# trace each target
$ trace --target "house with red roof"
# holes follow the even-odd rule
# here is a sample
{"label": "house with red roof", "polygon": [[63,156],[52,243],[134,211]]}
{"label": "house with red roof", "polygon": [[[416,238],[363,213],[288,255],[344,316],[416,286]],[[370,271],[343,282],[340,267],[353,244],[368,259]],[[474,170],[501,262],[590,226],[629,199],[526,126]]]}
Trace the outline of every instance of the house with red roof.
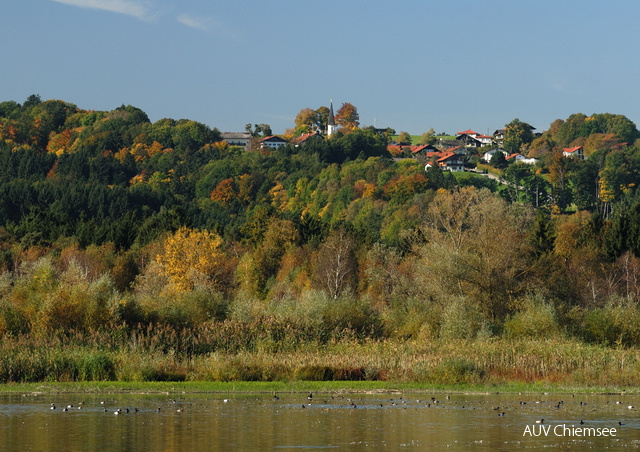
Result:
{"label": "house with red roof", "polygon": [[464,171],[464,155],[448,151],[441,151],[439,152],[433,152],[427,153],[427,157],[429,160],[425,166],[425,171],[432,167],[436,163],[442,170],[457,172]]}
{"label": "house with red roof", "polygon": [[575,147],[567,148],[563,148],[563,156],[568,157],[574,157],[583,160],[585,159],[583,147],[581,146],[577,146]]}
{"label": "house with red roof", "polygon": [[479,134],[474,138],[477,140],[481,143],[482,146],[485,146],[493,144],[493,138],[492,136]]}
{"label": "house with red roof", "polygon": [[293,139],[292,142],[293,143],[297,146],[304,144],[313,140],[320,139],[322,139],[322,135],[319,132],[315,131],[317,132],[305,133]]}
{"label": "house with red roof", "polygon": [[470,129],[465,131],[459,132],[457,132],[456,136],[464,135],[468,135],[474,138],[480,134]]}

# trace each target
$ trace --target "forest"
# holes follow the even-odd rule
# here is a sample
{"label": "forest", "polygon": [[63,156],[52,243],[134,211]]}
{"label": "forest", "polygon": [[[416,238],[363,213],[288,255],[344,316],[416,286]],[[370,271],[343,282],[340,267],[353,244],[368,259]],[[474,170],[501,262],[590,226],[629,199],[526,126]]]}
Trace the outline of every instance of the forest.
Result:
{"label": "forest", "polygon": [[[447,383],[548,380],[589,384],[637,384],[640,365],[640,144],[637,126],[620,114],[580,114],[552,123],[547,131],[527,136],[518,119],[508,124],[505,145],[540,159],[535,166],[496,160],[482,165],[479,150],[467,154],[468,166],[480,172],[449,173],[416,158],[394,159],[387,151],[390,135],[371,128],[352,127],[326,138],[273,150],[246,151],[223,142],[219,130],[191,120],[161,119],[153,124],[141,109],[124,105],[111,111],[87,111],[67,102],[31,96],[24,102],[0,101],[0,382],[99,380],[254,380],[317,379],[416,381]],[[564,157],[562,147],[584,146],[585,160]],[[497,174],[502,184],[481,174],[487,171]]]}

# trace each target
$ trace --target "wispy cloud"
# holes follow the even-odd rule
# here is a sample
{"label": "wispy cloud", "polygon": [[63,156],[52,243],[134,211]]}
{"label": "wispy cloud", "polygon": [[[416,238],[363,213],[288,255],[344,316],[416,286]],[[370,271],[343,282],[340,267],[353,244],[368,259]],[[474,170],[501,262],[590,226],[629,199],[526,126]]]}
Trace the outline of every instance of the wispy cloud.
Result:
{"label": "wispy cloud", "polygon": [[209,31],[213,25],[211,19],[206,17],[197,17],[187,13],[181,13],[177,18],[178,22],[188,27],[205,31]]}
{"label": "wispy cloud", "polygon": [[208,16],[198,16],[187,13],[183,13],[176,16],[177,21],[183,25],[198,30],[208,32],[212,32],[227,39],[237,41],[239,37],[237,32],[229,27],[223,22],[215,20]]}
{"label": "wispy cloud", "polygon": [[143,20],[148,20],[152,18],[153,14],[147,4],[139,1],[131,0],[51,0],[60,3],[85,8],[102,10],[127,15]]}

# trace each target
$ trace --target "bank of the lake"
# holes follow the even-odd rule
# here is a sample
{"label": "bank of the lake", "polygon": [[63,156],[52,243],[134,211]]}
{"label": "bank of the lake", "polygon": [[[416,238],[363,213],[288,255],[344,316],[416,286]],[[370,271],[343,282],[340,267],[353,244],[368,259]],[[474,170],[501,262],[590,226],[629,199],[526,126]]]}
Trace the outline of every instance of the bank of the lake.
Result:
{"label": "bank of the lake", "polygon": [[254,388],[264,385],[265,390],[272,391],[290,388],[303,390],[334,387],[383,389],[396,388],[450,388],[455,387],[488,388],[514,387],[516,392],[529,385],[571,388],[597,388],[604,393],[640,386],[640,351],[636,348],[618,348],[590,345],[574,340],[540,340],[406,341],[351,341],[321,345],[303,344],[295,349],[280,352],[267,349],[234,353],[222,352],[198,353],[165,348],[159,344],[143,347],[137,344],[112,348],[103,343],[47,344],[5,339],[0,345],[0,383],[42,383],[75,382],[89,387],[109,385],[112,380],[122,387],[161,382],[169,387],[188,384],[207,387],[212,382],[225,388],[241,388],[247,381]]}
{"label": "bank of the lake", "polygon": [[510,394],[556,394],[627,395],[640,395],[640,387],[621,387],[562,385],[546,383],[510,383],[485,385],[477,384],[443,385],[412,383],[400,383],[373,381],[288,381],[266,382],[134,382],[102,381],[100,382],[55,382],[33,383],[10,383],[0,384],[0,394],[175,394],[279,394],[400,394],[483,394],[487,395]]}

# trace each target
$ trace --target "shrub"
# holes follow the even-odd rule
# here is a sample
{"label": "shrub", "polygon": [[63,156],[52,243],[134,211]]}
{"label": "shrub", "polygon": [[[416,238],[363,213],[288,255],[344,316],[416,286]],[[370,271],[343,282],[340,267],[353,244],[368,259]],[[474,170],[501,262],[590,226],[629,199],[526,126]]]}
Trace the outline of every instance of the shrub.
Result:
{"label": "shrub", "polygon": [[584,335],[586,340],[605,345],[614,345],[631,347],[640,345],[640,310],[636,304],[624,299],[614,297],[602,308],[595,309],[587,313],[584,318]]}
{"label": "shrub", "polygon": [[540,300],[528,300],[524,308],[506,320],[504,326],[504,333],[506,337],[514,339],[519,338],[544,339],[560,337],[561,333],[557,316],[556,310],[553,305]]}
{"label": "shrub", "polygon": [[478,306],[470,303],[464,299],[455,299],[445,307],[442,317],[442,321],[440,327],[440,337],[444,339],[473,339],[482,330],[485,323],[483,319],[483,315]]}

